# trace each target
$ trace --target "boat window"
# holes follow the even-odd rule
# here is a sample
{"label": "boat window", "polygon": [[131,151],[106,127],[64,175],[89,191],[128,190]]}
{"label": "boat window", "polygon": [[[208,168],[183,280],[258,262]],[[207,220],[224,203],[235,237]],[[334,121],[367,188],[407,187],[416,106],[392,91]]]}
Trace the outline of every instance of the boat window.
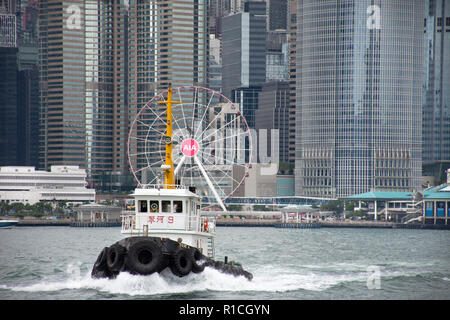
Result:
{"label": "boat window", "polygon": [[140,200],[138,201],[139,205],[139,212],[148,212],[147,201],[148,200]]}
{"label": "boat window", "polygon": [[171,211],[171,201],[165,200],[163,200],[162,203],[162,212],[170,213]]}
{"label": "boat window", "polygon": [[159,201],[157,200],[151,200],[150,203],[150,212],[159,212]]}
{"label": "boat window", "polygon": [[183,201],[173,201],[174,209],[174,213],[182,213],[183,211]]}

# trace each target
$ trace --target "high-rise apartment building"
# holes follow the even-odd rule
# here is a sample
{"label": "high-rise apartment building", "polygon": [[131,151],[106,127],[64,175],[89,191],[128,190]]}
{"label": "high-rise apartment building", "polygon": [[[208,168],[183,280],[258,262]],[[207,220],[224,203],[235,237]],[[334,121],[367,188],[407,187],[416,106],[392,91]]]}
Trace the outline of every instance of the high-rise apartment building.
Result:
{"label": "high-rise apartment building", "polygon": [[296,194],[304,196],[343,197],[373,190],[384,191],[410,191],[421,186],[422,100],[423,40],[424,7],[422,0],[337,1],[326,1],[304,0],[297,2],[297,113],[296,118],[298,131],[296,147]]}
{"label": "high-rise apartment building", "polygon": [[450,167],[450,2],[443,0],[428,0],[424,1],[425,9],[425,57],[423,119],[423,147],[422,152],[424,168],[428,175],[434,171],[440,176],[445,170],[441,166]]}
{"label": "high-rise apartment building", "polygon": [[77,165],[86,169],[89,183],[93,186],[101,188],[111,172],[127,173],[126,145],[128,131],[127,86],[127,8],[125,1],[115,1],[73,0],[69,1],[41,0],[39,10],[39,25],[40,45],[39,49],[40,71],[40,167],[46,169],[53,165]]}
{"label": "high-rise apartment building", "polygon": [[296,55],[296,6],[297,0],[290,0],[288,4],[288,33],[289,55],[289,124],[289,153],[288,158],[290,163],[295,163],[296,125]]}
{"label": "high-rise apartment building", "polygon": [[[130,120],[132,121],[136,112],[159,93],[166,91],[170,83],[172,87],[193,86],[208,87],[209,44],[208,21],[208,0],[166,0],[160,1],[148,0],[130,2],[129,17],[129,56],[128,61],[129,83],[128,89],[129,99]],[[134,140],[129,142],[133,143],[130,148],[131,161],[134,168],[144,165],[149,157],[153,161],[161,160],[156,153],[143,157],[144,150],[139,150],[137,144],[133,145]],[[158,122],[158,131],[152,130],[151,134],[157,135],[161,132],[165,132],[165,127],[162,122]],[[165,117],[164,110],[165,106],[161,105],[160,109],[155,111],[153,115],[160,114]],[[175,118],[186,116],[174,113]],[[197,96],[199,102],[206,97]],[[157,145],[151,147],[158,149]]]}
{"label": "high-rise apartment building", "polygon": [[39,23],[40,43],[39,51],[40,69],[40,105],[41,109],[40,126],[40,167],[47,169],[51,165],[77,165],[86,169],[89,184],[105,191],[117,190],[134,183],[130,180],[127,149],[129,128],[138,110],[158,93],[164,90],[169,86],[208,86],[209,37],[208,32],[207,0],[141,0],[137,1],[117,0],[71,0],[67,1],[41,0],[39,10]]}
{"label": "high-rise apartment building", "polygon": [[189,85],[207,86],[208,82],[207,69],[209,56],[208,11],[208,0],[167,0],[161,1],[148,0],[130,2],[129,19],[129,80],[130,104],[134,107],[144,104],[153,97],[156,92],[167,88],[170,83],[174,87]]}

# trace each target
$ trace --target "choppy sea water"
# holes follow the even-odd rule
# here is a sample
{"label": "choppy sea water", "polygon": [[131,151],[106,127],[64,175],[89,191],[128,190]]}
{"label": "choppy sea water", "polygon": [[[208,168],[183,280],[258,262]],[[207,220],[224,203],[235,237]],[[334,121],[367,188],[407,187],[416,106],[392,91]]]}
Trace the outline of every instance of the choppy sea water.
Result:
{"label": "choppy sea water", "polygon": [[78,300],[105,299],[243,299],[278,299],[314,300],[321,299],[423,299],[427,300],[442,299],[448,300],[450,296],[450,231],[441,230],[361,229],[278,229],[272,228],[218,227],[216,231],[216,260],[222,260],[225,256],[240,263],[255,276],[252,281],[207,268],[201,273],[179,278],[166,271],[148,276],[140,276],[122,273],[115,279],[91,279],[90,274],[94,262],[102,249],[121,239],[120,228],[24,227],[17,227],[12,229],[0,230],[0,299]]}

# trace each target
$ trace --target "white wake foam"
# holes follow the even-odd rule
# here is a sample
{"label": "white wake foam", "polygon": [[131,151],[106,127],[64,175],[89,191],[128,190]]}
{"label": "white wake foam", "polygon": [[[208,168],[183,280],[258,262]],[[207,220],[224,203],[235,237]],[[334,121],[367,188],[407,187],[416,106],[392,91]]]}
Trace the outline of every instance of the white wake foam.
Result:
{"label": "white wake foam", "polygon": [[263,268],[254,272],[254,277],[251,282],[242,276],[236,277],[232,275],[222,273],[217,270],[207,267],[202,273],[189,275],[182,278],[175,276],[167,269],[160,274],[155,273],[149,276],[133,275],[124,272],[119,274],[116,279],[94,279],[90,277],[90,272],[82,276],[69,275],[68,279],[61,281],[41,281],[35,284],[7,288],[14,291],[37,292],[51,292],[63,290],[70,290],[91,289],[111,294],[125,294],[130,296],[171,294],[210,291],[222,291],[239,292],[246,291],[269,292],[284,292],[302,289],[306,290],[321,291],[343,282],[352,281],[366,281],[366,274],[361,273],[347,274],[320,274],[309,271],[302,273],[292,273],[288,270],[268,268]]}

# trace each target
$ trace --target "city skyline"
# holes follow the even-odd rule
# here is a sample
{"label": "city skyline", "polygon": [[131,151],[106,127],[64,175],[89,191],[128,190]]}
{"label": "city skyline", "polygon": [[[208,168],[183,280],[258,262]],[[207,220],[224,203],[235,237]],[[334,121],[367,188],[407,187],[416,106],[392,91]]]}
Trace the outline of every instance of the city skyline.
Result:
{"label": "city skyline", "polygon": [[[69,1],[62,3],[55,0],[3,0],[1,4],[3,21],[15,21],[6,25],[15,37],[2,37],[10,43],[1,47],[4,76],[1,113],[0,165],[32,165],[45,170],[52,165],[78,165],[86,170],[90,186],[106,191],[118,191],[134,183],[129,172],[127,145],[130,125],[139,109],[169,85],[211,87],[238,103],[251,128],[280,130],[280,162],[295,162],[296,195],[335,198],[373,190],[414,190],[422,187],[421,175],[432,175],[432,166],[441,174],[442,166],[450,166],[450,108],[448,60],[450,21],[449,7],[442,1],[393,2],[343,1],[337,8],[330,4],[305,1],[210,1],[181,0],[153,1]],[[283,109],[268,100],[271,91],[267,92],[271,80],[285,80],[288,88],[283,85]],[[263,118],[275,113],[279,115],[270,120]]]}

